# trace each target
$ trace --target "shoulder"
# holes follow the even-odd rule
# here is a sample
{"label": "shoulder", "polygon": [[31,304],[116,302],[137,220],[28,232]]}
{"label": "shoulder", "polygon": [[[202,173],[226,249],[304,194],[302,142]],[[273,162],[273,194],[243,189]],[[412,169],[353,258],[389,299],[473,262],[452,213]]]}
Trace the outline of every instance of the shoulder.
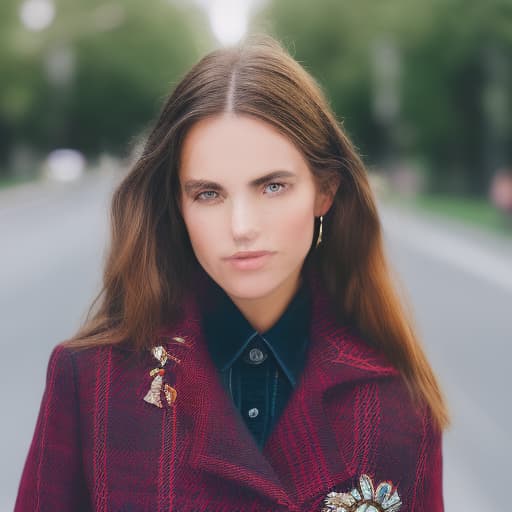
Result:
{"label": "shoulder", "polygon": [[132,371],[139,371],[141,362],[147,356],[112,345],[106,345],[90,346],[85,348],[75,346],[67,342],[60,342],[52,348],[47,364],[46,377],[47,387],[58,393],[75,394],[81,399],[95,392],[94,387],[102,382],[111,381],[114,377],[119,380],[128,379]]}
{"label": "shoulder", "polygon": [[90,364],[97,356],[101,347],[96,347],[84,349],[78,349],[69,345],[65,342],[60,342],[52,348],[47,364],[47,380],[52,381],[56,375],[68,378],[72,378],[76,373],[78,365],[91,368]]}
{"label": "shoulder", "polygon": [[379,402],[378,426],[375,430],[379,440],[377,447],[378,459],[377,466],[380,480],[391,479],[403,493],[403,500],[407,510],[423,511],[430,501],[431,510],[442,511],[442,432],[438,427],[428,406],[413,399],[406,385],[400,375],[376,381],[376,391]]}
{"label": "shoulder", "polygon": [[56,344],[52,349],[49,360],[49,364],[54,364],[62,366],[73,366],[77,370],[85,371],[91,370],[99,365],[110,364],[121,364],[124,362],[131,362],[140,361],[148,356],[122,346],[110,344],[101,344],[84,347],[66,341]]}
{"label": "shoulder", "polygon": [[415,445],[425,441],[427,437],[437,434],[432,414],[428,405],[414,398],[401,375],[397,375],[388,378],[380,379],[376,382],[380,406],[382,424],[386,431],[385,433],[389,441],[404,445],[408,444]]}
{"label": "shoulder", "polygon": [[438,428],[430,408],[424,401],[412,392],[405,379],[392,360],[374,345],[368,342],[356,328],[351,327],[344,335],[344,341],[349,348],[341,351],[344,364],[357,368],[359,381],[356,387],[356,402],[360,401],[362,409],[371,410],[373,415],[374,429],[378,430],[384,446],[395,453],[405,455],[400,459],[414,461],[420,452],[434,449],[441,441],[442,433]]}

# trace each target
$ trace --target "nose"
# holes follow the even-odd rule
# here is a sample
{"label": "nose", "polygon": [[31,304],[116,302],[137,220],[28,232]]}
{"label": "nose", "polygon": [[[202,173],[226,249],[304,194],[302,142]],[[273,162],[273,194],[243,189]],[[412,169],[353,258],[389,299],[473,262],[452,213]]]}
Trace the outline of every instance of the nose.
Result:
{"label": "nose", "polygon": [[249,200],[245,199],[242,199],[233,203],[231,214],[231,225],[232,235],[235,241],[248,241],[253,239],[257,235],[258,229],[257,225],[258,221],[258,214],[256,206],[251,204]]}

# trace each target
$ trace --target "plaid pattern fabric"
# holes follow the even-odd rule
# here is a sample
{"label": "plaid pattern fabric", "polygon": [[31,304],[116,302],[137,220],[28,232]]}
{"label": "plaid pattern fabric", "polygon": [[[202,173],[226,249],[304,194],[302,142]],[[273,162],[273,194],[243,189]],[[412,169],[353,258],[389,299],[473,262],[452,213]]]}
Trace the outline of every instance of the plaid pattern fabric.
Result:
{"label": "plaid pattern fabric", "polygon": [[[161,409],[142,400],[152,383],[149,370],[157,365],[150,353],[141,356],[120,347],[96,347],[79,353],[57,344],[49,358],[46,385],[33,437],[20,481],[15,512],[123,512],[320,511],[328,491],[349,492],[364,472],[377,482],[388,480],[396,486],[403,503],[400,512],[443,512],[441,433],[435,429],[428,410],[414,410],[398,372],[349,325],[337,318],[315,273],[311,271],[312,299],[311,345],[304,370],[268,440],[260,451],[222,384],[207,349],[201,328],[197,301],[191,293],[184,301],[184,313],[180,321],[161,330],[167,350],[181,361],[172,365],[172,379],[178,395],[175,404]],[[186,344],[171,341],[175,335],[186,339]]]}

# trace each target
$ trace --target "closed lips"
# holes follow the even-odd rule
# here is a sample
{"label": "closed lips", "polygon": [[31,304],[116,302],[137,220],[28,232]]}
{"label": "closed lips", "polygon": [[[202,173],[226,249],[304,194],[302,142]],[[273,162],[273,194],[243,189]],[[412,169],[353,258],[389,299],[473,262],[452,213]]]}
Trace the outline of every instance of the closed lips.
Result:
{"label": "closed lips", "polygon": [[267,251],[259,251],[261,252],[243,253],[238,253],[232,256],[231,259],[242,259],[253,258],[263,256],[267,254],[271,254]]}

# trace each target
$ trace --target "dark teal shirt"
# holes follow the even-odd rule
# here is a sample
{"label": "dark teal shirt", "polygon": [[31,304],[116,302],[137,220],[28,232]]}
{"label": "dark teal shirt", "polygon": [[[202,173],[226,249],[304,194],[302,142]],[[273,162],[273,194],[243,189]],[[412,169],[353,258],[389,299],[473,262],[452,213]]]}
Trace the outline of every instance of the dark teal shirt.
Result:
{"label": "dark teal shirt", "polygon": [[255,330],[228,296],[220,287],[216,287],[215,308],[203,316],[203,327],[211,356],[219,371],[222,383],[236,406],[259,447],[263,447],[278,418],[283,411],[304,367],[307,349],[309,344],[308,336],[310,317],[310,295],[307,285],[304,280],[281,317],[267,332],[259,333]]}

